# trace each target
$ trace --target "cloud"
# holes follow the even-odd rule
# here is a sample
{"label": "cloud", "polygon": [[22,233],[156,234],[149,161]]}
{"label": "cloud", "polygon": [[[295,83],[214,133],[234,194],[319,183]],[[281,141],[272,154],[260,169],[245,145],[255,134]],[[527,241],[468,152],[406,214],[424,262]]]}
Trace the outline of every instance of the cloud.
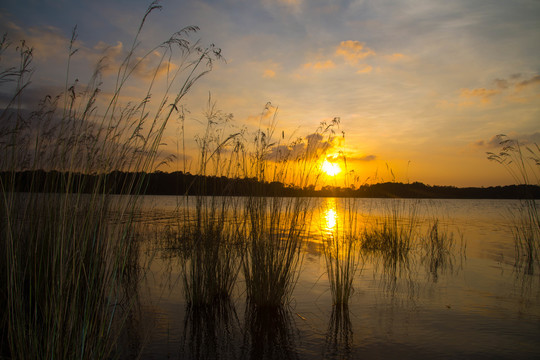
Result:
{"label": "cloud", "polygon": [[[509,136],[504,135],[504,139],[518,140],[519,144],[525,146],[533,144],[540,144],[540,132],[536,132],[527,134],[519,134],[512,132],[507,135]],[[478,140],[470,144],[473,148],[477,148],[485,150],[491,150],[496,149],[501,147],[501,139],[500,135],[494,135],[488,140]]]}
{"label": "cloud", "polygon": [[483,104],[487,104],[491,102],[494,96],[500,93],[500,90],[496,89],[490,89],[482,88],[470,89],[464,88],[466,89],[461,89],[460,97],[466,100],[460,104],[463,105],[473,105],[477,99]]}
{"label": "cloud", "polygon": [[302,0],[278,0],[279,3],[289,6],[296,7],[300,6],[302,4]]}
{"label": "cloud", "polygon": [[385,57],[388,61],[395,62],[402,61],[408,59],[409,57],[401,53],[393,53],[395,54],[387,55]]}
{"label": "cloud", "polygon": [[364,43],[357,41],[348,40],[346,41],[342,41],[336,50],[336,55],[344,57],[346,61],[352,64],[357,64],[361,60],[371,56],[375,55],[374,51],[366,47]]}
{"label": "cloud", "polygon": [[509,86],[509,81],[505,79],[495,79],[494,82],[496,87],[500,89],[507,89]]}
{"label": "cloud", "polygon": [[531,96],[525,96],[521,93],[526,91],[534,91],[535,88],[540,85],[540,75],[535,75],[527,79],[518,81],[523,78],[521,74],[513,74],[506,79],[504,78],[497,78],[493,80],[494,88],[477,88],[471,89],[465,88],[460,90],[460,98],[463,100],[458,104],[461,106],[470,106],[478,104],[478,102],[482,105],[490,104],[495,97],[500,94],[501,96],[501,100],[512,103],[527,103],[537,101],[538,94],[534,94]]}
{"label": "cloud", "polygon": [[[9,40],[18,42],[19,41],[24,40],[28,46],[34,49],[33,55],[38,58],[44,60],[52,58],[67,57],[69,50],[70,39],[64,36],[58,28],[52,26],[30,27],[21,27],[0,14],[0,23],[4,23],[0,27],[0,32],[9,34]],[[75,42],[75,48],[79,47],[80,42]]]}
{"label": "cloud", "polygon": [[303,65],[304,69],[323,70],[334,68],[336,66],[334,62],[331,60],[330,60],[323,61],[319,61],[314,63],[310,62],[307,63]]}
{"label": "cloud", "polygon": [[263,0],[262,2],[264,6],[271,9],[274,8],[280,9],[282,11],[288,13],[298,13],[302,10],[303,0]]}
{"label": "cloud", "polygon": [[263,78],[274,78],[276,74],[277,73],[273,70],[269,69],[265,69],[263,73]]}
{"label": "cloud", "polygon": [[496,136],[492,136],[489,140],[478,140],[470,144],[471,146],[475,148],[492,149],[496,148],[500,146],[500,142],[499,138],[495,135]]}
{"label": "cloud", "polygon": [[329,161],[337,161],[338,157],[337,153],[337,149],[341,144],[341,138],[336,136],[325,137],[320,133],[313,133],[301,138],[288,145],[279,145],[273,146],[267,154],[266,159],[274,161],[283,161],[312,160],[320,159],[323,155]]}
{"label": "cloud", "polygon": [[357,71],[357,74],[364,74],[371,73],[373,69],[373,67],[369,65],[366,65]]}
{"label": "cloud", "polygon": [[377,156],[372,154],[368,155],[367,155],[359,157],[352,157],[351,160],[354,161],[368,162],[373,161],[377,159]]}
{"label": "cloud", "polygon": [[531,87],[535,86],[540,85],[540,75],[537,75],[527,80],[522,81],[516,84],[516,90],[519,91],[523,90],[524,88]]}
{"label": "cloud", "polygon": [[247,123],[253,124],[259,126],[265,126],[271,124],[273,118],[277,115],[278,107],[273,106],[269,101],[265,106],[262,112],[256,115],[249,115],[246,120]]}

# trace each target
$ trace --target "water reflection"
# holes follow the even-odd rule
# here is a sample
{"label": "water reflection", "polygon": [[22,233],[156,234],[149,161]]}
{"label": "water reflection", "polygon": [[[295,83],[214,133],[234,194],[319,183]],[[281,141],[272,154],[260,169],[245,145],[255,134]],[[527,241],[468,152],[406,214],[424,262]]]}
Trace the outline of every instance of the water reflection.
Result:
{"label": "water reflection", "polygon": [[261,307],[248,305],[246,308],[246,321],[243,350],[242,359],[299,359],[296,345],[298,334],[294,320],[289,309],[285,307]]}
{"label": "water reflection", "polygon": [[185,359],[235,359],[239,358],[240,350],[238,346],[241,336],[241,326],[233,303],[227,300],[221,300],[209,306],[187,306],[183,330],[183,336],[178,358]]}
{"label": "water reflection", "polygon": [[332,198],[327,200],[325,205],[324,216],[325,221],[321,230],[326,233],[330,233],[334,231],[336,227],[338,220],[337,208],[336,199]]}
{"label": "water reflection", "polygon": [[331,315],[326,335],[324,357],[326,359],[330,358],[341,359],[348,359],[352,358],[353,342],[353,332],[350,318],[349,309],[347,306],[333,306]]}
{"label": "water reflection", "polygon": [[[518,279],[513,275],[511,263],[497,263],[490,254],[513,246],[510,226],[494,225],[493,217],[482,218],[491,207],[481,202],[445,202],[438,208],[426,212],[424,207],[411,214],[408,209],[418,203],[401,200],[403,207],[382,206],[370,208],[367,200],[354,199],[361,247],[355,249],[361,260],[363,275],[355,274],[353,284],[356,290],[348,305],[352,314],[361,314],[360,318],[351,318],[347,308],[332,306],[331,289],[325,280],[328,270],[323,251],[324,243],[332,245],[331,236],[347,234],[352,213],[346,211],[345,199],[321,199],[314,202],[312,229],[303,252],[312,255],[309,263],[304,262],[293,298],[296,312],[323,314],[302,322],[286,308],[263,308],[246,305],[245,284],[242,273],[231,298],[241,312],[238,316],[233,305],[186,308],[184,317],[184,296],[181,284],[176,283],[178,299],[170,301],[170,308],[164,310],[163,319],[183,319],[169,322],[171,329],[161,333],[159,340],[152,339],[152,355],[172,343],[175,351],[169,353],[172,357],[189,358],[263,359],[276,358],[354,358],[359,352],[391,358],[412,356],[417,349],[436,355],[447,354],[449,345],[458,348],[464,357],[474,357],[476,347],[483,347],[484,354],[509,356],[514,351],[519,354],[540,353],[536,340],[530,340],[538,334],[540,278],[517,270]],[[160,264],[168,262],[170,267],[161,266],[159,271],[174,273],[176,281],[185,264],[177,259],[181,253],[178,242],[161,244],[169,250],[167,259],[159,258]],[[471,246],[466,264],[464,242],[460,243],[460,230],[464,231]],[[462,204],[447,218],[438,214],[446,211],[448,206]],[[330,259],[340,259],[332,263],[337,269],[346,257],[333,254]],[[144,334],[133,333],[134,343],[144,342]],[[531,349],[528,353],[520,346],[512,347],[509,342],[525,344]],[[493,343],[505,344],[509,348],[491,350]],[[133,328],[146,325],[134,316]],[[479,210],[465,212],[474,204],[482,205]],[[371,243],[366,243],[366,232],[371,230]],[[182,229],[176,229],[175,240],[181,236]],[[506,258],[513,258],[513,253],[504,253]],[[382,199],[372,203],[386,204]],[[455,237],[448,229],[458,233]],[[456,276],[460,270],[464,276]],[[487,328],[496,330],[486,333]],[[469,338],[476,342],[467,343]]]}
{"label": "water reflection", "polygon": [[447,272],[452,273],[455,268],[457,258],[460,258],[460,268],[465,258],[466,247],[462,235],[461,238],[459,249],[456,249],[456,242],[453,234],[446,229],[439,226],[438,220],[434,220],[432,224],[428,229],[426,236],[421,240],[421,263],[424,265],[429,278],[433,283],[437,283],[439,276]]}

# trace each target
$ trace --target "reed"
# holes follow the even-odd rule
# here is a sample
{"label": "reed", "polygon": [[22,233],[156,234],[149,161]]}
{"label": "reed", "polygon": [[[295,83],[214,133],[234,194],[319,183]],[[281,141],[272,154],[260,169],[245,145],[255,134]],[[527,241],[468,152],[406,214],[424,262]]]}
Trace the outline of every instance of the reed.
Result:
{"label": "reed", "polygon": [[359,228],[358,215],[354,199],[344,199],[345,207],[344,212],[336,205],[337,210],[332,208],[329,214],[332,217],[332,210],[340,214],[344,214],[344,218],[341,222],[336,216],[335,223],[330,228],[327,223],[323,227],[323,237],[322,242],[327,274],[329,281],[333,304],[336,307],[341,307],[346,308],[350,298],[354,292],[353,281],[362,261],[362,255],[360,251],[361,232]]}
{"label": "reed", "polygon": [[[212,61],[219,56],[219,50],[212,47],[204,49],[188,41],[188,35],[198,29],[194,27],[185,28],[142,56],[138,56],[139,36],[147,17],[160,6],[153,2],[146,12],[134,38],[133,45],[119,67],[110,98],[101,93],[101,62],[84,90],[78,84],[66,85],[64,92],[56,97],[46,96],[34,112],[25,111],[23,94],[29,86],[33,51],[23,42],[17,49],[21,65],[1,72],[2,84],[12,84],[13,96],[0,114],[2,126],[0,130],[1,245],[2,249],[0,305],[6,309],[2,318],[3,348],[7,343],[5,356],[12,358],[107,358],[115,355],[118,336],[122,331],[131,302],[121,284],[130,281],[130,268],[137,251],[132,235],[133,214],[138,204],[138,195],[144,191],[145,176],[129,177],[117,186],[126,197],[111,196],[110,189],[116,178],[109,174],[116,169],[140,174],[153,171],[159,162],[159,148],[165,127],[176,112],[182,99],[198,79],[209,71]],[[126,104],[123,99],[124,89],[131,79],[138,64],[156,50],[163,54],[147,86],[146,95],[137,103]],[[166,78],[166,94],[155,104],[150,101],[161,67],[171,58],[178,59],[177,69]],[[43,178],[33,177],[28,193],[16,193],[20,171],[49,170]],[[69,65],[76,53],[74,32],[69,49],[66,80],[70,78]],[[76,173],[94,174],[97,180],[90,184]],[[1,53],[11,50],[3,40]]]}
{"label": "reed", "polygon": [[[540,265],[540,213],[537,202],[530,194],[524,193],[523,197],[520,201],[520,206],[516,209],[511,209],[514,217],[514,223],[512,230],[514,236],[515,248],[515,267],[528,274],[533,274]],[[531,144],[524,146],[517,140],[508,138],[506,135],[497,135],[501,148],[498,153],[487,152],[488,159],[497,162],[503,166],[513,178],[516,184],[533,185],[540,186],[540,148],[538,144]]]}
{"label": "reed", "polygon": [[[228,301],[234,288],[240,267],[242,234],[241,228],[242,222],[238,220],[241,216],[238,210],[239,200],[227,195],[227,189],[211,189],[206,182],[207,176],[220,176],[233,177],[236,170],[232,165],[234,159],[242,148],[239,144],[240,132],[229,134],[229,124],[233,115],[220,111],[209,95],[207,107],[204,113],[206,124],[203,135],[195,137],[199,147],[198,172],[202,180],[190,185],[197,188],[198,195],[194,196],[195,206],[194,213],[184,212],[183,216],[178,217],[180,222],[177,226],[177,235],[174,247],[178,249],[182,265],[182,274],[186,300],[190,307],[219,305],[220,301]],[[184,207],[189,208],[190,198],[184,195]],[[221,193],[221,196],[206,196],[202,194]]]}
{"label": "reed", "polygon": [[215,208],[216,197],[205,198],[210,204],[198,213],[194,220],[184,223],[180,237],[177,241],[182,245],[180,256],[182,264],[182,274],[187,304],[195,307],[215,304],[230,298],[239,272],[241,259],[239,250],[241,246],[237,237],[238,231],[233,224],[229,223],[229,216],[235,216],[227,212],[234,206],[234,202],[229,202],[224,199],[219,199],[220,209],[218,213]]}
{"label": "reed", "polygon": [[306,214],[305,207],[305,199],[298,198],[264,197],[248,198],[246,206],[249,219],[249,227],[246,245],[246,255],[243,264],[248,301],[262,307],[276,307],[288,303],[297,280],[302,259],[301,255],[302,235],[305,225]]}
{"label": "reed", "polygon": [[390,205],[386,210],[382,217],[374,220],[370,225],[365,227],[362,237],[361,250],[362,254],[374,258],[376,264],[382,262],[382,279],[385,284],[387,291],[393,294],[397,290],[398,280],[404,277],[408,277],[408,291],[410,295],[414,294],[414,284],[411,277],[411,262],[415,260],[412,254],[417,234],[416,231],[418,223],[417,212],[417,202],[410,205],[405,201],[397,199],[392,199]]}
{"label": "reed", "polygon": [[391,262],[406,262],[410,251],[411,251],[416,234],[417,218],[417,204],[407,207],[406,203],[398,199],[394,199],[384,215],[373,224],[371,228],[366,228],[363,236],[362,249],[367,252],[377,253],[382,254],[385,259],[391,260]]}
{"label": "reed", "polygon": [[[308,198],[285,198],[279,193],[268,193],[260,197],[250,196],[245,204],[247,224],[245,228],[246,243],[243,270],[248,300],[252,305],[263,307],[279,307],[289,302],[298,277],[302,261],[301,249],[310,213],[310,202]],[[324,123],[305,141],[298,139],[290,144],[283,144],[284,136],[283,132],[280,140],[273,142],[273,134],[276,123],[277,109],[268,104],[261,116],[261,120],[270,117],[271,121],[266,130],[259,129],[255,136],[255,147],[250,154],[247,170],[258,180],[259,184],[278,181],[300,187],[304,187],[316,181],[320,173],[316,162],[326,150],[326,146],[334,134],[334,128],[339,124],[336,119],[329,124]],[[261,189],[257,189],[256,194],[265,194]]]}

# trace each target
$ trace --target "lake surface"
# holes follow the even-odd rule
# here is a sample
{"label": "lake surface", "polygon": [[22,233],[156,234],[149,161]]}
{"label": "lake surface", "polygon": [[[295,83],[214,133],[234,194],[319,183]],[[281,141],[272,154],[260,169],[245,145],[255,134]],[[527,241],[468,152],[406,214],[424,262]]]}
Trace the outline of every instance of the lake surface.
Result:
{"label": "lake surface", "polygon": [[[241,270],[231,300],[213,308],[195,309],[187,307],[183,292],[181,263],[176,255],[159,246],[161,230],[174,227],[176,221],[194,208],[194,200],[169,196],[148,196],[143,199],[143,207],[136,219],[141,224],[142,252],[141,264],[147,269],[137,289],[138,304],[127,333],[132,355],[142,348],[142,359],[178,359],[206,358],[239,359],[283,358],[300,359],[346,358],[409,359],[448,359],[452,358],[519,359],[540,358],[540,277],[538,273],[528,274],[515,267],[513,228],[521,202],[510,200],[446,200],[342,199],[324,198],[310,199],[310,209],[302,253],[303,258],[297,282],[290,305],[271,311],[257,311],[247,306]],[[324,234],[345,221],[348,206],[356,212],[361,227],[381,221],[396,209],[405,222],[414,220],[415,243],[406,262],[390,265],[377,255],[363,257],[354,279],[354,292],[345,311],[333,306],[321,244]],[[436,219],[440,233],[452,240],[453,246],[435,266],[421,253],[419,242]],[[236,208],[243,206],[241,199],[231,200]]]}

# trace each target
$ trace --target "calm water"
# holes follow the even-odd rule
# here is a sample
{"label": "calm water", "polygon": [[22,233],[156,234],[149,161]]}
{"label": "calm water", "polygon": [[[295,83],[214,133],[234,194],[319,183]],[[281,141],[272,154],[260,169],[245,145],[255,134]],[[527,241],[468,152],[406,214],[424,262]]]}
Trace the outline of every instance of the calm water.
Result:
{"label": "calm water", "polygon": [[305,359],[338,358],[425,358],[429,359],[440,358],[540,358],[540,275],[525,275],[514,268],[514,243],[512,230],[519,201],[479,200],[416,200],[360,199],[354,204],[359,221],[367,224],[382,219],[394,208],[408,217],[414,209],[415,230],[419,236],[425,236],[428,226],[437,218],[441,232],[454,239],[454,247],[434,271],[417,250],[413,251],[407,264],[390,269],[376,256],[364,259],[354,282],[355,291],[350,301],[348,311],[336,311],[332,305],[324,259],[320,246],[321,235],[344,221],[344,199],[311,199],[310,235],[305,239],[302,266],[291,304],[283,309],[272,312],[246,310],[242,276],[240,274],[232,301],[219,308],[194,311],[187,309],[182,291],[181,270],[178,259],[156,246],[156,229],[175,222],[186,210],[193,209],[193,203],[185,204],[176,197],[146,197],[138,220],[147,225],[147,238],[142,263],[150,264],[144,280],[138,285],[139,306],[128,333],[133,352],[142,347],[142,358],[151,359],[179,358],[238,359],[282,358]]}

